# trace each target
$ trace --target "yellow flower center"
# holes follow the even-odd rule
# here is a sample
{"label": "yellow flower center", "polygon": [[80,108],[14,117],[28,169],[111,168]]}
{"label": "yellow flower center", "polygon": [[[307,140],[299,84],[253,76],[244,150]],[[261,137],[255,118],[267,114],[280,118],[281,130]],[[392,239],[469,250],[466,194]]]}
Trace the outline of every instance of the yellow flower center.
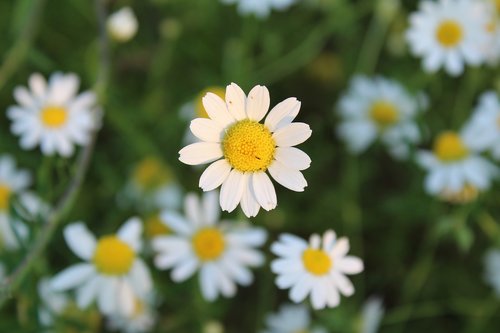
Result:
{"label": "yellow flower center", "polygon": [[154,157],[148,157],[141,161],[136,167],[134,171],[133,176],[134,181],[144,189],[151,190],[157,188],[161,185],[167,183],[173,178],[169,169],[160,161]]}
{"label": "yellow flower center", "polygon": [[373,103],[370,112],[372,119],[376,122],[378,126],[383,128],[393,124],[397,121],[399,117],[399,113],[396,107],[392,103],[385,101],[381,100]]}
{"label": "yellow flower center", "polygon": [[498,14],[500,15],[500,0],[495,0],[495,6]]}
{"label": "yellow flower center", "polygon": [[473,201],[477,198],[479,194],[479,190],[474,186],[467,183],[460,191],[454,192],[448,190],[444,190],[439,196],[442,200],[455,204],[464,204],[469,203]]}
{"label": "yellow flower center", "polygon": [[135,259],[135,254],[132,248],[126,243],[115,236],[104,236],[98,242],[94,254],[93,261],[99,272],[108,275],[122,275],[129,272]]}
{"label": "yellow flower center", "polygon": [[41,119],[44,125],[48,127],[56,128],[60,127],[66,123],[68,114],[66,109],[62,107],[56,106],[48,106],[43,108],[41,112]]}
{"label": "yellow flower center", "polygon": [[275,142],[269,130],[263,124],[250,120],[242,120],[231,126],[227,131],[222,142],[222,147],[225,159],[230,163],[232,167],[241,172],[249,172],[263,171],[267,170],[273,159],[275,151]]}
{"label": "yellow flower center", "polygon": [[209,261],[217,259],[223,252],[225,247],[225,243],[224,236],[221,231],[215,228],[205,228],[200,230],[193,236],[192,241],[193,248],[197,256],[203,261]]}
{"label": "yellow flower center", "polygon": [[0,211],[5,210],[7,210],[9,206],[9,201],[11,193],[11,189],[7,185],[1,184],[0,185]]}
{"label": "yellow flower center", "polygon": [[151,238],[153,238],[157,236],[168,234],[170,233],[170,229],[164,224],[159,215],[160,214],[156,214],[152,216],[145,220],[145,233],[146,237]]}
{"label": "yellow flower center", "polygon": [[309,248],[303,252],[302,258],[304,266],[309,273],[320,276],[327,274],[330,270],[332,266],[332,261],[327,253],[321,250]]}
{"label": "yellow flower center", "polygon": [[209,118],[207,113],[203,105],[202,99],[206,94],[210,92],[215,94],[224,100],[225,98],[225,89],[221,87],[217,87],[215,86],[213,87],[209,87],[205,89],[201,92],[198,95],[196,99],[195,112],[197,117],[200,118]]}
{"label": "yellow flower center", "polygon": [[434,152],[441,161],[446,162],[452,162],[461,160],[468,156],[469,152],[459,135],[454,132],[448,131],[438,136],[434,144]]}
{"label": "yellow flower center", "polygon": [[455,46],[461,42],[463,38],[463,30],[461,26],[457,21],[453,20],[445,20],[441,22],[436,31],[436,37],[440,44],[447,48]]}

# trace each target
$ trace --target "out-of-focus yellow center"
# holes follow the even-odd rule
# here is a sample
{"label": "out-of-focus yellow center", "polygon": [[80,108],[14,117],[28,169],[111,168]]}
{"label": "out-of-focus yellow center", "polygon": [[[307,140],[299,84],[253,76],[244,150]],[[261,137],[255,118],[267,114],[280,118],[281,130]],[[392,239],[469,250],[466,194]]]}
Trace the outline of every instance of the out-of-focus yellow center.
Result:
{"label": "out-of-focus yellow center", "polygon": [[462,41],[463,37],[463,30],[461,25],[457,21],[453,20],[444,20],[438,25],[436,32],[436,37],[440,44],[445,47],[449,48],[454,47]]}
{"label": "out-of-focus yellow center", "polygon": [[330,270],[332,266],[332,261],[327,253],[321,250],[309,248],[303,252],[302,258],[304,266],[309,273],[316,275],[323,275],[327,274]]}
{"label": "out-of-focus yellow center", "polygon": [[251,120],[242,120],[229,127],[222,142],[222,146],[225,159],[230,163],[232,167],[241,172],[250,172],[263,171],[267,170],[273,159],[275,151],[275,142],[268,128],[262,124]]}
{"label": "out-of-focus yellow center", "polygon": [[66,109],[62,107],[56,106],[47,106],[41,110],[41,119],[44,125],[48,127],[55,128],[61,127],[66,123],[68,115]]}
{"label": "out-of-focus yellow center", "polygon": [[98,242],[93,257],[93,261],[98,271],[103,274],[110,275],[122,275],[129,272],[135,259],[135,254],[132,248],[126,243],[117,237],[115,236],[104,236]]}
{"label": "out-of-focus yellow center", "polygon": [[215,228],[205,228],[200,230],[193,236],[192,241],[192,245],[195,253],[201,261],[209,261],[214,260],[220,257],[223,252],[225,248],[225,243],[224,236],[222,232]]}
{"label": "out-of-focus yellow center", "polygon": [[447,190],[445,190],[438,196],[443,200],[455,204],[464,204],[469,203],[473,201],[477,198],[479,194],[479,190],[475,186],[467,184],[460,190],[455,192]]}
{"label": "out-of-focus yellow center", "polygon": [[0,211],[3,210],[7,210],[7,209],[9,206],[9,201],[11,194],[11,188],[6,185],[2,184],[0,184]]}
{"label": "out-of-focus yellow center", "polygon": [[136,184],[137,184],[144,189],[149,190],[157,188],[162,185],[167,183],[172,180],[173,177],[170,171],[161,161],[154,157],[147,157],[140,162],[135,168],[133,175],[133,178]]}
{"label": "out-of-focus yellow center", "polygon": [[215,94],[224,100],[225,98],[225,89],[221,87],[215,86],[211,87],[209,87],[205,89],[201,92],[198,95],[196,99],[195,112],[197,117],[200,118],[209,118],[207,113],[203,105],[202,99],[206,94],[210,92]]}
{"label": "out-of-focus yellow center", "polygon": [[156,214],[151,216],[145,220],[145,234],[147,238],[153,238],[157,236],[169,234],[171,230],[165,225],[161,219],[159,214]]}
{"label": "out-of-focus yellow center", "polygon": [[377,101],[373,103],[370,111],[370,115],[375,122],[376,122],[378,126],[383,128],[391,125],[398,121],[399,115],[398,109],[391,103],[386,101],[380,100],[382,101]]}
{"label": "out-of-focus yellow center", "polygon": [[439,135],[435,141],[433,150],[436,155],[441,161],[446,162],[453,162],[461,160],[468,156],[469,152],[467,148],[460,137],[457,133],[451,131],[447,131]]}
{"label": "out-of-focus yellow center", "polygon": [[500,16],[500,0],[494,0],[495,6],[497,11],[497,15],[498,13]]}

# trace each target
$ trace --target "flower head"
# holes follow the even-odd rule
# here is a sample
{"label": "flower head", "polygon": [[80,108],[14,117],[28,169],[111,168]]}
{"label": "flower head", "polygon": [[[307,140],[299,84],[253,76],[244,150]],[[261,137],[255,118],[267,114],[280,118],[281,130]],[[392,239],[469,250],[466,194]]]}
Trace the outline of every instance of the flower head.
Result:
{"label": "flower head", "polygon": [[134,310],[130,315],[116,314],[112,315],[109,319],[108,325],[111,329],[120,331],[126,333],[137,333],[150,332],[156,321],[157,317],[153,308],[154,298],[150,295],[149,295],[142,299],[136,298],[134,302]]}
{"label": "flower head", "polygon": [[137,32],[138,28],[138,22],[136,17],[133,11],[130,7],[124,7],[110,15],[107,20],[107,29],[111,37],[115,40],[119,42],[126,42],[133,38]]}
{"label": "flower head", "polygon": [[276,284],[281,289],[291,288],[289,295],[291,300],[296,303],[302,302],[310,293],[313,308],[320,309],[327,307],[336,307],[340,302],[339,292],[346,296],[351,296],[354,292],[354,287],[345,274],[359,274],[363,269],[363,263],[359,258],[347,255],[349,248],[349,241],[345,238],[336,239],[336,234],[330,229],[321,238],[317,233],[311,236],[309,243],[299,237],[289,234],[282,234],[278,240],[272,244],[271,251],[279,257],[271,263],[272,271],[277,274]]}
{"label": "flower head", "polygon": [[201,176],[199,184],[204,191],[211,191],[222,185],[220,195],[220,205],[223,210],[231,212],[240,204],[246,216],[256,216],[261,206],[266,210],[274,209],[277,204],[275,189],[266,172],[270,174],[278,183],[294,191],[303,191],[308,184],[300,171],[308,168],[311,162],[308,155],[294,147],[310,138],[311,130],[307,124],[292,122],[299,112],[300,104],[295,98],[290,98],[276,105],[268,114],[264,123],[260,123],[268,111],[270,103],[269,91],[263,86],[255,86],[247,97],[240,87],[233,83],[226,88],[226,102],[213,93],[208,93],[202,100],[210,119],[198,118],[191,122],[191,132],[202,141],[183,148],[179,153],[181,162],[191,165],[211,163]]}
{"label": "flower head", "polygon": [[184,281],[198,271],[200,284],[203,297],[210,301],[214,300],[221,294],[226,297],[233,297],[236,292],[236,284],[247,286],[253,281],[253,275],[247,267],[258,267],[265,261],[263,255],[254,248],[262,245],[266,239],[266,234],[264,230],[229,221],[220,224],[219,219],[220,212],[217,201],[217,191],[204,194],[202,202],[193,194],[187,194],[185,202],[185,217],[173,211],[164,211],[161,216],[174,234],[154,238],[152,245],[157,254],[155,260],[155,265],[161,269],[172,268],[171,277],[176,282]]}

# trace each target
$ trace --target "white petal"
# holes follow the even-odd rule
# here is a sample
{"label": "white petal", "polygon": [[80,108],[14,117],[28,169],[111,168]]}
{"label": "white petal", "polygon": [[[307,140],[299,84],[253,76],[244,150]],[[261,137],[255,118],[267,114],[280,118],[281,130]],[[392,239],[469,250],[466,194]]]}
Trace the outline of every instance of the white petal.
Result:
{"label": "white petal", "polygon": [[203,217],[203,213],[201,210],[201,205],[199,199],[197,195],[193,193],[186,194],[184,205],[184,211],[188,219],[194,227],[195,229],[201,227],[203,223],[202,224]]}
{"label": "white petal", "polygon": [[14,90],[14,97],[18,103],[22,106],[30,108],[34,107],[36,103],[31,95],[25,87],[16,87]]}
{"label": "white petal", "polygon": [[274,209],[277,204],[277,199],[275,190],[273,185],[271,181],[265,172],[257,172],[252,174],[251,178],[254,193],[257,201],[264,209],[268,211]]}
{"label": "white petal", "polygon": [[264,86],[256,85],[250,92],[247,99],[247,110],[246,110],[248,118],[257,122],[263,119],[269,108],[270,102],[270,98],[268,89]]}
{"label": "white petal", "polygon": [[67,103],[76,93],[80,84],[79,79],[75,74],[67,74],[58,79],[53,81],[50,86],[49,91],[48,102],[57,105],[62,105]]}
{"label": "white petal", "polygon": [[346,274],[357,274],[363,271],[364,266],[362,260],[356,257],[352,256],[346,256],[336,263],[338,269],[342,272]]}
{"label": "white petal", "polygon": [[192,133],[199,139],[206,142],[211,142],[218,143],[222,140],[224,133],[223,128],[216,122],[210,119],[202,118],[198,118],[191,121],[190,128]]}
{"label": "white petal", "polygon": [[301,170],[308,169],[311,163],[311,160],[308,155],[301,150],[297,148],[293,147],[277,147],[275,153],[274,158],[290,169]]}
{"label": "white petal", "polygon": [[97,298],[100,282],[101,284],[100,277],[96,275],[91,278],[81,287],[77,290],[76,299],[77,304],[80,309],[85,309]]}
{"label": "white petal", "polygon": [[220,186],[227,178],[231,170],[231,165],[225,159],[221,159],[221,160],[214,162],[208,166],[201,176],[199,182],[199,186],[205,191],[211,191]]}
{"label": "white petal", "polygon": [[317,310],[319,309],[323,309],[326,305],[327,301],[326,297],[327,297],[324,286],[324,285],[329,282],[323,280],[321,283],[317,283],[312,289],[311,294],[311,301],[313,308]]}
{"label": "white petal", "polygon": [[121,280],[118,284],[117,289],[117,298],[119,309],[119,313],[123,315],[128,316],[132,315],[135,307],[135,297],[133,291],[131,287],[125,280]]}
{"label": "white petal", "polygon": [[246,98],[245,94],[241,88],[237,85],[235,83],[231,83],[231,84],[227,86],[226,91],[225,97],[228,110],[229,110],[233,117],[237,120],[241,120],[246,118],[246,114],[245,110],[246,106]]}
{"label": "white petal", "polygon": [[129,279],[132,287],[137,295],[142,297],[147,295],[152,289],[153,285],[151,276],[148,268],[142,259],[137,259],[134,264],[130,273]]}
{"label": "white petal", "polygon": [[95,272],[93,265],[86,263],[81,263],[69,267],[58,274],[51,280],[51,288],[57,291],[62,291],[66,290],[71,289],[81,284],[92,276]]}
{"label": "white petal", "polygon": [[236,121],[227,108],[226,104],[220,97],[212,93],[208,93],[203,97],[202,102],[209,117],[216,122],[223,128]]}
{"label": "white petal", "polygon": [[187,235],[191,234],[192,230],[190,226],[188,221],[182,216],[176,212],[167,210],[161,213],[160,218],[173,230],[177,233],[181,235]]}
{"label": "white petal", "polygon": [[96,244],[96,240],[93,234],[90,232],[85,224],[81,222],[77,223],[71,224],[64,229],[64,237],[67,244],[74,253],[79,257],[84,260],[90,260],[93,256]]}
{"label": "white petal", "polygon": [[37,98],[43,98],[46,93],[46,88],[47,84],[45,79],[42,75],[38,73],[35,73],[30,76],[29,81],[29,86],[32,91]]}
{"label": "white petal", "polygon": [[294,191],[302,192],[307,185],[307,182],[300,171],[290,169],[286,167],[278,161],[274,161],[270,166],[268,170],[273,178],[279,183],[283,186]]}
{"label": "white petal", "polygon": [[311,291],[312,287],[314,286],[314,282],[312,278],[307,275],[304,274],[297,284],[294,285],[290,291],[289,295],[291,300],[296,303],[302,302],[307,296]]}
{"label": "white petal", "polygon": [[350,296],[354,294],[354,287],[351,282],[346,276],[339,272],[335,271],[331,273],[331,276],[336,285],[341,293],[345,296]]}
{"label": "white petal", "polygon": [[331,251],[330,254],[335,257],[342,257],[346,255],[350,248],[349,241],[346,237],[342,237],[335,243],[334,247]]}
{"label": "white petal", "polygon": [[272,137],[275,141],[276,145],[280,147],[289,147],[297,145],[304,142],[311,136],[312,132],[308,124],[302,123],[292,123],[280,128],[275,132],[274,132]]}
{"label": "white petal", "polygon": [[200,284],[203,297],[208,301],[212,301],[216,299],[218,295],[218,290],[216,286],[216,282],[215,269],[214,264],[210,263],[203,265],[200,272]]}
{"label": "white petal", "polygon": [[118,237],[123,241],[133,248],[136,252],[140,251],[141,247],[142,224],[140,219],[136,217],[132,217],[125,222],[120,228],[117,233]]}
{"label": "white petal", "polygon": [[205,223],[208,225],[214,225],[218,222],[220,215],[219,199],[219,195],[218,191],[212,191],[210,192],[204,193],[203,198],[203,203],[202,201]]}
{"label": "white petal", "polygon": [[227,178],[222,185],[219,199],[222,210],[225,211],[232,212],[237,206],[240,202],[243,195],[243,193],[246,189],[248,174],[244,174],[235,169],[233,169]]}
{"label": "white petal", "polygon": [[[253,192],[250,187],[251,187],[251,184],[246,184],[245,186],[244,184],[244,189],[243,194],[241,200],[241,207],[245,215],[246,216],[250,218],[251,217],[255,217],[258,213],[260,209],[260,206],[256,200],[256,199]],[[247,181],[250,181],[251,176],[249,176]]]}
{"label": "white petal", "polygon": [[272,132],[282,127],[291,123],[295,118],[299,112],[301,104],[295,97],[291,97],[278,104],[271,110],[266,118],[265,122],[265,126]]}
{"label": "white petal", "polygon": [[194,258],[192,257],[187,260],[181,263],[176,267],[172,270],[171,277],[173,281],[177,282],[181,282],[193,275],[196,270],[198,266],[198,261]]}
{"label": "white petal", "polygon": [[101,279],[102,282],[98,296],[98,305],[101,312],[106,315],[116,314],[118,309],[118,282],[117,278],[111,277],[106,277]]}
{"label": "white petal", "polygon": [[223,156],[221,145],[217,143],[198,142],[185,147],[179,151],[179,160],[184,163],[190,165],[195,165],[208,163],[216,160]]}

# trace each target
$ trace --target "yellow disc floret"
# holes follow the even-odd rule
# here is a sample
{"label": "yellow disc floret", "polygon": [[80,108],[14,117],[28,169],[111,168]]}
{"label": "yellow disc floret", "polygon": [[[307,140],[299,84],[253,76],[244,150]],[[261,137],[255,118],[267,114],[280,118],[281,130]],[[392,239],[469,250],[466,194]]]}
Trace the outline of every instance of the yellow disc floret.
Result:
{"label": "yellow disc floret", "polygon": [[61,127],[66,123],[68,115],[67,111],[64,107],[54,106],[47,106],[41,110],[41,119],[44,125],[48,127],[55,128]]}
{"label": "yellow disc floret", "polygon": [[318,276],[327,274],[330,270],[332,266],[332,261],[328,254],[321,250],[309,248],[303,252],[302,258],[305,269],[310,273]]}
{"label": "yellow disc floret", "polygon": [[159,215],[160,214],[156,214],[151,216],[145,220],[145,230],[144,230],[146,237],[151,238],[162,235],[166,235],[166,234],[170,233],[170,229],[164,224]]}
{"label": "yellow disc floret", "polygon": [[215,94],[224,100],[225,98],[225,89],[221,87],[213,86],[215,87],[209,87],[205,89],[201,92],[198,95],[196,99],[195,112],[197,117],[200,118],[209,118],[209,117],[203,105],[203,104],[202,100],[205,95],[210,92]]}
{"label": "yellow disc floret", "polygon": [[93,261],[98,271],[103,274],[110,275],[122,275],[129,272],[135,259],[135,254],[132,248],[126,243],[117,237],[115,236],[104,236],[98,242],[93,257]]}
{"label": "yellow disc floret", "polygon": [[454,47],[462,41],[463,37],[463,31],[462,27],[459,23],[454,20],[444,20],[438,25],[436,32],[436,37],[439,43],[443,46],[449,48]]}
{"label": "yellow disc floret", "polygon": [[220,257],[223,252],[225,248],[225,243],[224,236],[221,231],[215,228],[205,228],[200,230],[193,236],[192,241],[192,245],[195,253],[201,261],[209,261],[214,260]]}
{"label": "yellow disc floret", "polygon": [[171,173],[167,166],[163,164],[160,160],[155,157],[147,157],[140,162],[135,168],[133,175],[133,178],[136,184],[138,184],[142,189],[149,190],[155,189],[162,185],[167,183],[171,181],[173,177]]}
{"label": "yellow disc floret", "polygon": [[464,204],[469,203],[473,201],[477,198],[479,194],[479,190],[474,186],[469,184],[465,184],[460,191],[451,191],[446,189],[440,193],[439,197],[443,200],[455,204]]}
{"label": "yellow disc floret", "polygon": [[267,170],[273,159],[276,145],[271,133],[266,126],[257,122],[250,120],[242,120],[229,127],[222,142],[222,147],[225,159],[229,162],[232,167],[241,172],[250,172],[263,171]]}
{"label": "yellow disc floret", "polygon": [[460,137],[457,133],[451,131],[447,131],[438,136],[434,144],[434,152],[441,161],[446,162],[452,162],[461,160],[468,156],[469,152],[467,148]]}
{"label": "yellow disc floret", "polygon": [[0,211],[2,210],[6,210],[9,206],[9,201],[11,193],[11,188],[3,184],[0,184]]}
{"label": "yellow disc floret", "polygon": [[375,122],[376,122],[378,126],[383,128],[392,125],[398,121],[399,115],[398,109],[393,105],[395,104],[385,101],[381,100],[373,103],[370,111],[370,115]]}

